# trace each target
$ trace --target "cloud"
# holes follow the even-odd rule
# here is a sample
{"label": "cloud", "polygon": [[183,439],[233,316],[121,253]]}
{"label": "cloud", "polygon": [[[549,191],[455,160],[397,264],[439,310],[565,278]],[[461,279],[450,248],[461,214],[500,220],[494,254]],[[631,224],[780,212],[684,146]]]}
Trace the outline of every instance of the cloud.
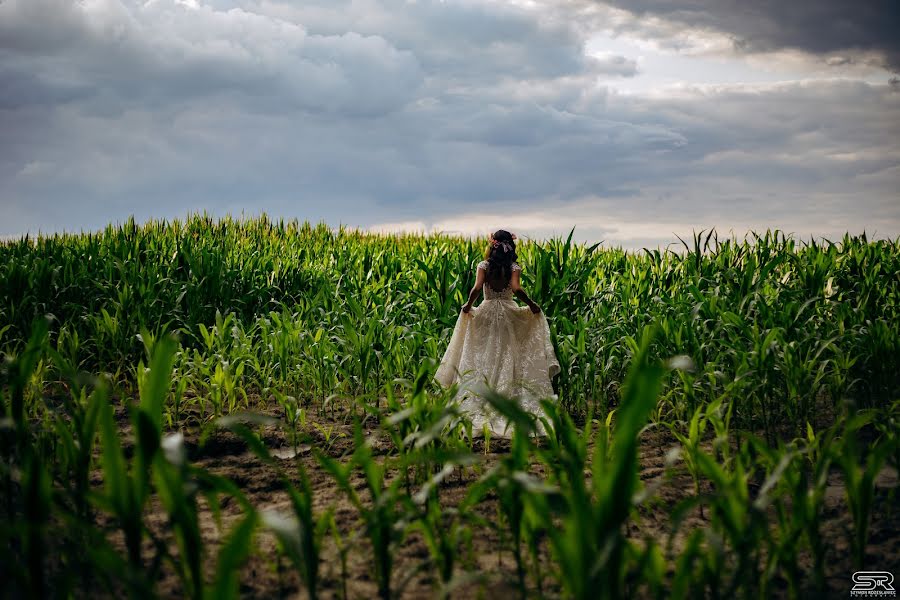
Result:
{"label": "cloud", "polygon": [[638,72],[638,68],[637,61],[626,57],[610,53],[601,53],[590,56],[594,60],[592,72],[599,74],[616,75],[626,77],[635,76]]}
{"label": "cloud", "polygon": [[503,2],[484,2],[475,0],[423,1],[392,0],[336,3],[324,0],[293,4],[263,0],[245,3],[255,11],[294,23],[301,23],[311,31],[328,35],[349,29],[365,35],[381,35],[392,40],[396,47],[414,52],[427,75],[439,77],[443,82],[463,82],[467,85],[491,83],[499,79],[554,78],[591,71],[598,73],[628,73],[628,65],[617,64],[616,56],[600,61],[583,53],[583,33],[565,15]]}
{"label": "cloud", "polygon": [[744,52],[772,52],[784,49],[795,49],[819,55],[831,55],[827,61],[836,65],[851,63],[857,60],[878,62],[896,71],[900,68],[900,12],[894,0],[863,0],[852,2],[844,0],[746,0],[738,4],[709,0],[603,0],[602,5],[612,6],[631,14],[632,18],[619,18],[617,31],[670,40],[675,45],[693,46],[682,32],[686,26],[695,33],[704,30],[720,33],[729,38],[734,48]]}
{"label": "cloud", "polygon": [[[619,92],[616,83],[642,77],[643,58],[614,50],[587,53],[599,5],[450,1],[367,0],[289,3],[266,0],[151,0],[139,3],[129,0],[7,0],[0,5],[0,126],[4,134],[0,155],[0,235],[27,231],[92,228],[136,214],[137,218],[182,216],[191,210],[274,215],[374,227],[464,227],[506,219],[527,231],[567,231],[577,222],[582,234],[639,243],[687,231],[688,225],[803,227],[807,233],[877,226],[900,235],[898,122],[900,95],[897,86],[845,78],[711,85],[660,85],[643,94]],[[715,48],[721,34],[681,28],[697,47]],[[642,21],[659,31],[675,27],[661,16]],[[633,17],[616,11],[615,27]]]}
{"label": "cloud", "polygon": [[5,64],[17,84],[4,97],[6,107],[34,105],[35,96],[59,102],[89,98],[94,110],[120,110],[135,102],[157,105],[224,94],[243,101],[246,106],[268,110],[328,112],[355,115],[374,115],[397,109],[410,99],[423,78],[415,56],[392,46],[384,38],[350,31],[333,35],[309,34],[302,26],[236,8],[217,10],[204,4],[163,0],[134,5],[118,0],[95,0],[78,4],[65,0],[8,0],[0,5],[0,31]]}
{"label": "cloud", "polygon": [[[590,199],[561,206],[527,209],[513,213],[505,212],[479,212],[463,213],[427,221],[377,223],[366,228],[368,232],[381,233],[415,232],[420,233],[440,233],[468,236],[484,236],[499,228],[514,231],[523,243],[554,237],[566,238],[571,230],[575,241],[591,243],[601,242],[608,247],[623,247],[631,250],[662,247],[679,251],[683,248],[678,238],[690,240],[695,232],[715,230],[719,239],[734,237],[741,239],[750,231],[762,232],[768,229],[777,229],[805,240],[811,237],[839,240],[847,230],[845,220],[832,220],[819,223],[814,231],[802,217],[778,215],[772,217],[744,215],[725,228],[713,217],[689,219],[680,218],[676,215],[661,218],[650,216],[638,220],[620,215],[615,209]],[[878,227],[869,228],[868,233],[872,239],[887,233]],[[883,225],[895,232],[900,220],[895,219]]]}

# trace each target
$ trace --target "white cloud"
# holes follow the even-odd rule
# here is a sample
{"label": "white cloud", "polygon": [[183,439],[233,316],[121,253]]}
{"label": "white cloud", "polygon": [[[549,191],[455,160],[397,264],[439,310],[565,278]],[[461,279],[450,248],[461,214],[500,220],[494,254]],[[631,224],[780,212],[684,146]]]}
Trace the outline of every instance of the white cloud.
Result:
{"label": "white cloud", "polygon": [[[134,7],[119,0],[95,0],[75,5],[67,0],[10,0],[0,4],[0,38],[8,39],[7,49],[16,52],[3,63],[20,72],[35,72],[36,84],[51,90],[77,88],[94,103],[110,103],[113,111],[138,103],[164,104],[224,94],[273,110],[301,110],[367,115],[396,110],[408,101],[423,79],[414,54],[395,48],[382,37],[349,31],[332,35],[309,34],[304,26],[235,8],[219,11],[206,4],[158,0]],[[61,79],[61,73],[71,73],[68,80]]]}
{"label": "white cloud", "polygon": [[515,232],[521,240],[541,240],[553,237],[565,237],[574,226],[573,239],[580,242],[601,242],[608,247],[622,247],[629,250],[639,250],[643,248],[670,248],[679,252],[682,247],[678,238],[690,240],[695,232],[715,230],[720,240],[735,237],[740,240],[752,232],[762,232],[768,229],[777,229],[805,240],[816,238],[838,239],[846,231],[860,232],[868,227],[870,237],[886,236],[890,237],[900,230],[900,218],[896,217],[877,224],[856,221],[844,215],[834,218],[823,218],[811,223],[803,216],[774,216],[770,218],[746,212],[723,227],[719,219],[713,218],[690,220],[679,220],[676,214],[665,218],[640,218],[617,209],[614,202],[601,199],[585,199],[578,202],[548,206],[543,209],[502,212],[470,212],[433,220],[374,224],[368,227],[368,231],[382,233],[410,232],[423,233],[443,233],[467,236],[485,236],[499,228]]}

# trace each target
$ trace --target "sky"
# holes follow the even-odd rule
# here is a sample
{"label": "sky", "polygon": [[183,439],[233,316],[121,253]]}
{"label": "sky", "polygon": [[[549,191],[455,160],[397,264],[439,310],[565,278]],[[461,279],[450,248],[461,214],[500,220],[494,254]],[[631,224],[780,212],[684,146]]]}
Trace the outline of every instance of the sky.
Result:
{"label": "sky", "polygon": [[896,0],[608,0],[309,0],[0,0],[0,237],[96,229],[127,219],[180,218],[194,212],[251,217],[259,214],[381,231],[439,231],[474,235],[504,227],[524,239],[563,235],[575,226],[575,239],[633,248],[664,246],[711,226],[724,236],[776,228],[801,238],[839,238],[844,232],[896,239],[900,232],[900,16]]}

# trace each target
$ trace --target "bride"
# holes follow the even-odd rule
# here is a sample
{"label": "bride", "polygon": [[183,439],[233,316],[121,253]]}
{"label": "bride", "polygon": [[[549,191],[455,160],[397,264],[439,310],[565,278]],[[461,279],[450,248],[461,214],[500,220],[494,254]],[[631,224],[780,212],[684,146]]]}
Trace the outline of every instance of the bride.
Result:
{"label": "bride", "polygon": [[[516,261],[516,236],[504,230],[499,230],[491,236],[484,260],[478,264],[476,281],[458,318],[447,349],[434,378],[446,388],[458,382],[458,391],[455,400],[473,424],[473,434],[488,429],[493,436],[510,437],[513,428],[481,396],[485,386],[507,397],[517,399],[521,408],[535,415],[542,414],[539,399],[555,397],[550,379],[558,374],[560,367],[551,343],[548,323],[539,306],[530,299],[520,285],[520,267]],[[485,300],[473,309],[473,304],[483,290]],[[528,306],[519,306],[513,299],[514,295]],[[539,433],[545,433],[539,420],[537,427]]]}

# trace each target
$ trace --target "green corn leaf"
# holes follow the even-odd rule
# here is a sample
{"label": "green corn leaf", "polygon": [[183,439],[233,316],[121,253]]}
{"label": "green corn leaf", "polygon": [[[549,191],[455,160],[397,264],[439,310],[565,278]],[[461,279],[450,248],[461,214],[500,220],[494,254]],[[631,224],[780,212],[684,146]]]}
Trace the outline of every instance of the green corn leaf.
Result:
{"label": "green corn leaf", "polygon": [[164,404],[171,385],[172,370],[174,365],[174,359],[178,344],[174,337],[164,336],[158,340],[154,347],[146,383],[142,389],[140,408],[148,416],[156,431],[161,433],[162,425]]}
{"label": "green corn leaf", "polygon": [[104,482],[108,499],[117,512],[124,512],[130,504],[130,489],[126,464],[119,439],[118,431],[113,416],[113,410],[111,404],[105,403],[99,411],[99,420],[102,449],[102,463]]}
{"label": "green corn leaf", "polygon": [[219,552],[213,587],[207,595],[208,598],[228,600],[240,597],[239,582],[240,568],[246,561],[253,550],[253,535],[257,526],[258,518],[255,512],[250,512],[236,524],[227,537]]}

